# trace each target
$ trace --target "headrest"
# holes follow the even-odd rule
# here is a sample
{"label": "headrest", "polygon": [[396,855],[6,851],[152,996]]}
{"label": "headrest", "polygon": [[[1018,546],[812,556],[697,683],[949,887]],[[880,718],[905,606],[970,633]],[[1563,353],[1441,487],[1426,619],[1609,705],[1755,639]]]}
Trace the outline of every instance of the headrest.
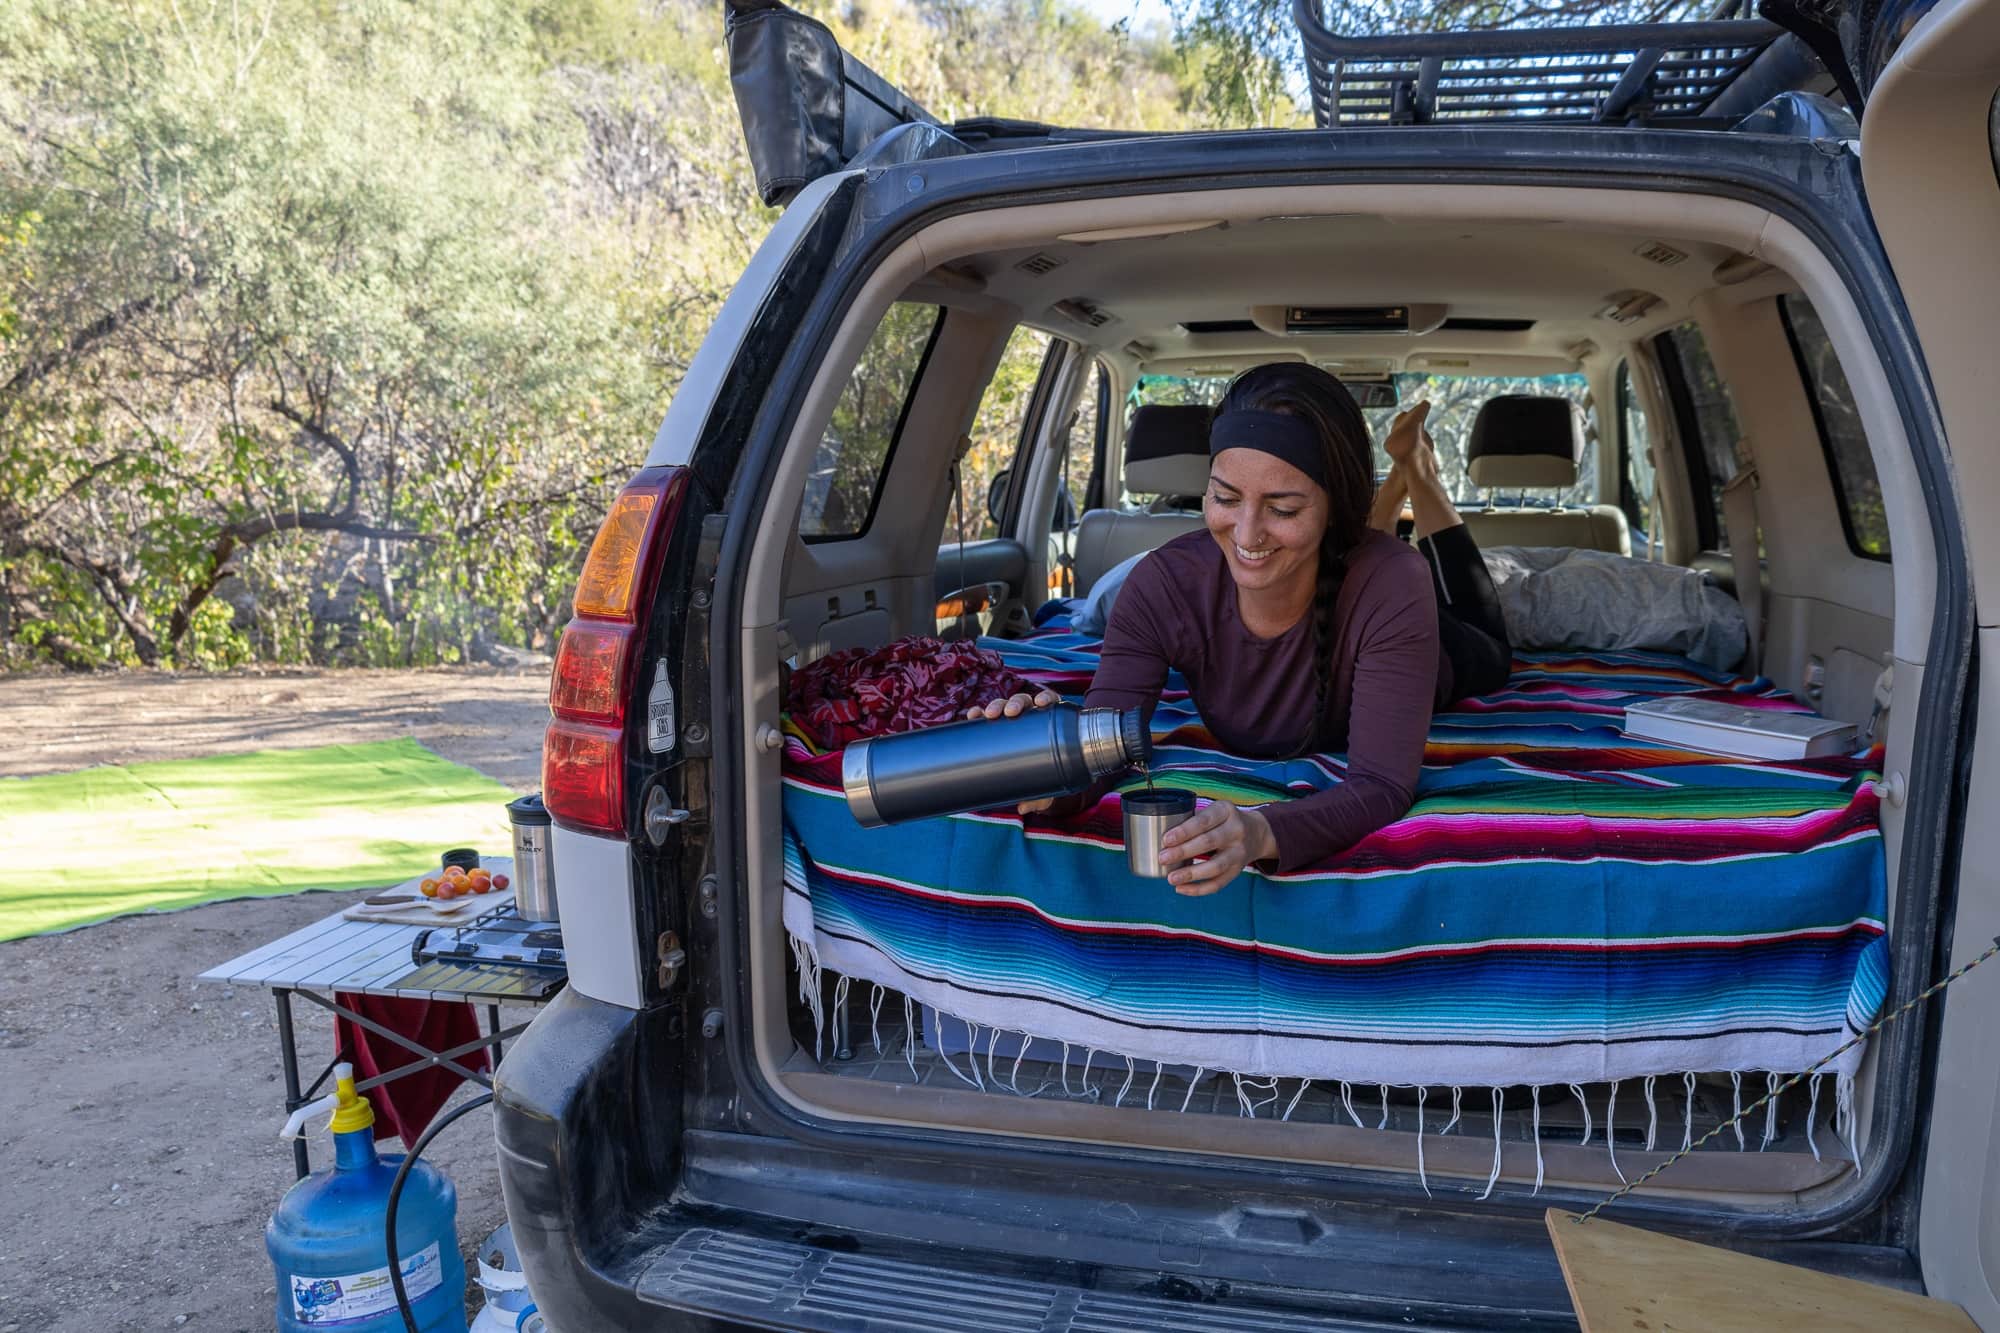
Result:
{"label": "headrest", "polygon": [[1197,496],[1206,492],[1209,474],[1208,432],[1213,409],[1199,405],[1146,405],[1136,410],[1127,432],[1124,471],[1125,488],[1129,493],[1176,496]]}
{"label": "headrest", "polygon": [[1559,396],[1505,395],[1488,400],[1480,409],[1473,424],[1467,449],[1469,477],[1476,487],[1494,489],[1525,488],[1567,488],[1575,483],[1585,444],[1584,416],[1581,407]]}

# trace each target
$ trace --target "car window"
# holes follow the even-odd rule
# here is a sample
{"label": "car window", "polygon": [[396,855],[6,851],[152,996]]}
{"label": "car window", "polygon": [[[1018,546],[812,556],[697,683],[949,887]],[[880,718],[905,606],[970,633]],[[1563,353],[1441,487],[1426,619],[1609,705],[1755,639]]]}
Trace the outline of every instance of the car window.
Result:
{"label": "car window", "polygon": [[943,318],[941,307],[899,302],[888,310],[864,351],[836,405],[815,454],[802,505],[799,532],[808,541],[853,538],[865,534],[871,521],[913,390]]}
{"label": "car window", "polygon": [[1093,495],[1099,493],[1104,435],[1100,413],[1107,399],[1108,381],[1102,362],[1093,362],[1089,382],[1078,402],[1069,433],[1067,460],[1063,470],[1064,480],[1070,499],[1072,516],[1079,515],[1091,505]]}
{"label": "car window", "polygon": [[[984,392],[970,436],[971,444],[959,466],[959,495],[948,509],[938,545],[997,537],[998,528],[988,511],[988,496],[995,478],[1005,470],[1012,476],[1028,413],[1052,340],[1049,335],[1023,325],[1016,327]],[[1081,466],[1088,468],[1087,454]]]}
{"label": "car window", "polygon": [[[1505,504],[1521,499],[1512,493],[1489,497],[1471,485],[1465,451],[1478,410],[1492,398],[1512,394],[1564,397],[1585,407],[1588,418],[1592,411],[1587,382],[1581,374],[1566,374],[1534,377],[1418,374],[1410,373],[1393,377],[1400,405],[1428,398],[1433,408],[1426,424],[1437,447],[1442,478],[1453,497],[1467,503],[1483,503],[1488,497]],[[1127,398],[1125,417],[1128,424],[1137,407],[1156,403],[1214,405],[1229,386],[1230,376],[1143,375]],[[1586,449],[1575,485],[1561,491],[1537,490],[1525,494],[1527,504],[1592,504],[1596,497],[1594,450]],[[1390,407],[1362,411],[1374,445],[1377,475],[1386,475],[1391,464],[1381,445],[1399,409]],[[1128,492],[1123,499],[1129,505],[1138,502]]]}
{"label": "car window", "polygon": [[1212,405],[1219,400],[1233,377],[1225,375],[1186,375],[1142,374],[1126,396],[1124,416],[1127,426],[1140,407],[1155,405],[1181,406],[1192,405]]}
{"label": "car window", "polygon": [[1799,370],[1811,403],[1816,427],[1828,463],[1848,545],[1857,555],[1886,560],[1890,555],[1889,534],[1881,486],[1849,384],[1817,312],[1802,294],[1781,297],[1780,308]]}
{"label": "car window", "polygon": [[1652,437],[1648,420],[1633,388],[1630,361],[1620,362],[1616,379],[1620,481],[1619,502],[1632,527],[1635,540],[1641,540],[1652,531],[1655,473],[1651,452]]}
{"label": "car window", "polygon": [[1722,515],[1722,492],[1737,471],[1736,447],[1741,433],[1728,389],[1715,367],[1699,327],[1690,321],[1658,336],[1653,345],[1674,410],[1690,448],[1687,460],[1695,495],[1707,497],[1707,504],[1696,503],[1700,543],[1704,549],[1728,551],[1728,535]]}

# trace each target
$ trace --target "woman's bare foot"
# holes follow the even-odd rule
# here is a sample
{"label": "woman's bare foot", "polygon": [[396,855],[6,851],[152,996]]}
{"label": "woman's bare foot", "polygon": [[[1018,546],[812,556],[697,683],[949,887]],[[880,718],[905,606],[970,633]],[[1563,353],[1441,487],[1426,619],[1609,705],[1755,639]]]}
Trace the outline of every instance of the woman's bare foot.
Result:
{"label": "woman's bare foot", "polygon": [[1412,436],[1421,439],[1421,445],[1410,446],[1406,459],[1398,465],[1408,489],[1415,534],[1419,539],[1463,522],[1443,482],[1434,447],[1427,434],[1419,428]]}
{"label": "woman's bare foot", "polygon": [[1397,415],[1383,443],[1384,449],[1395,465],[1406,465],[1419,450],[1419,442],[1427,442],[1427,434],[1423,426],[1432,407],[1428,400],[1422,400]]}

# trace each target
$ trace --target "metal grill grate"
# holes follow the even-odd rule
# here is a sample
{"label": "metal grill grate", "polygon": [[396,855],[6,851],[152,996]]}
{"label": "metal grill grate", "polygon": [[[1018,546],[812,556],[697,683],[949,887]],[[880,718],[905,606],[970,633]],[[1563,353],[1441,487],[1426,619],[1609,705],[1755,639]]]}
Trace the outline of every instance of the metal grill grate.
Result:
{"label": "metal grill grate", "polygon": [[652,1257],[636,1281],[636,1293],[642,1301],[680,1311],[696,1311],[766,1326],[918,1333],[1370,1333],[1384,1326],[1224,1297],[1211,1303],[1168,1299],[1131,1292],[1096,1290],[860,1254],[835,1253],[790,1242],[699,1228],[684,1233]]}
{"label": "metal grill grate", "polygon": [[1782,33],[1776,25],[1760,19],[1348,37],[1327,29],[1314,0],[1294,0],[1316,120],[1321,127],[1499,121],[1545,123],[1700,125],[1715,99]]}

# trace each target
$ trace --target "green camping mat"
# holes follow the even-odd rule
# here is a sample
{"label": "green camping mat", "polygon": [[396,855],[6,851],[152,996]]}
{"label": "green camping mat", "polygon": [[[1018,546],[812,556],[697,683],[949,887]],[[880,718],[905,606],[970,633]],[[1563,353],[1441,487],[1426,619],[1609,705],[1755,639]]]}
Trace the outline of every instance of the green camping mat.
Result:
{"label": "green camping mat", "polygon": [[92,768],[70,773],[0,780],[0,940],[64,930],[136,912],[171,910],[223,899],[391,885],[436,864],[439,852],[459,845],[503,855],[512,843],[504,805],[514,794],[488,777],[440,757],[409,739]]}

